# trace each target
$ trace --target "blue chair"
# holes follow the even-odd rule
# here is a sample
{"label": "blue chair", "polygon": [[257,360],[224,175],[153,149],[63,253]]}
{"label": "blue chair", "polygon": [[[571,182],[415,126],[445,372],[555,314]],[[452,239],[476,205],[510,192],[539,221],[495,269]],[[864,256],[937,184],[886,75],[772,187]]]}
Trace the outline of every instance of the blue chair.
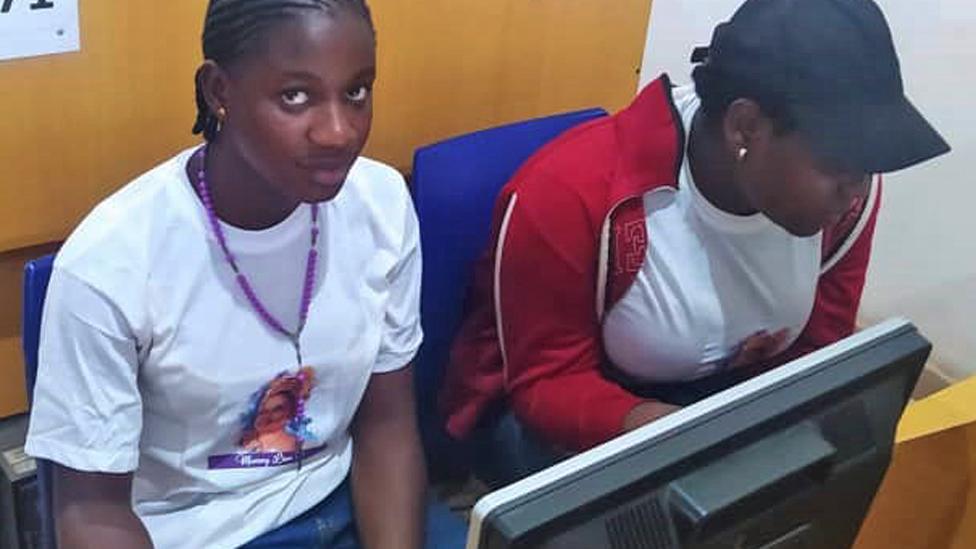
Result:
{"label": "blue chair", "polygon": [[421,430],[430,465],[435,472],[440,467],[452,468],[455,454],[436,411],[436,400],[451,346],[461,321],[462,306],[471,276],[473,265],[487,245],[494,202],[501,188],[537,149],[571,127],[607,115],[603,109],[590,109],[521,122],[467,134],[418,149],[414,156],[412,190],[419,221],[424,260],[421,314],[425,340],[415,361],[416,388]]}
{"label": "blue chair", "polygon": [[[47,289],[52,270],[54,259],[54,255],[48,255],[27,263],[24,273],[22,327],[22,348],[25,360],[25,375],[27,388],[28,402],[32,403],[38,365],[38,350],[42,313]],[[52,495],[52,476],[51,464],[45,460],[37,460],[38,503],[41,528],[41,548],[52,549],[56,547]]]}

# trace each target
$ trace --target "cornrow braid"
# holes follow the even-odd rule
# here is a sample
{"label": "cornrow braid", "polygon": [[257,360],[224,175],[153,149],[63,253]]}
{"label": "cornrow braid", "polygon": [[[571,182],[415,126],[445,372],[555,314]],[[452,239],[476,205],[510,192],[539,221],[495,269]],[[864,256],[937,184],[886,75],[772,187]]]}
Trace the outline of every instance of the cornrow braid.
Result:
{"label": "cornrow braid", "polygon": [[[325,11],[331,15],[343,10],[361,16],[375,35],[371,12],[365,0],[209,0],[202,37],[204,58],[216,62],[219,66],[227,67],[253,50],[258,44],[262,34],[281,20],[298,15],[303,11],[314,10]],[[216,138],[220,119],[210,110],[198,80],[196,86],[197,119],[193,127],[193,134],[202,134],[209,143]]]}

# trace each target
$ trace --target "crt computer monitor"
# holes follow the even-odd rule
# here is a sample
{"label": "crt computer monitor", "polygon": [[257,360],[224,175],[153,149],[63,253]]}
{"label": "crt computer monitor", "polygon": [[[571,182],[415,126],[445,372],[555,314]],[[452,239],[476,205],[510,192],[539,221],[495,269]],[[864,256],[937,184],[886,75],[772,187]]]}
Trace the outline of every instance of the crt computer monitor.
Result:
{"label": "crt computer monitor", "polygon": [[851,547],[890,461],[896,426],[932,347],[907,320],[890,320],[684,408],[672,414],[483,497],[472,510],[467,549],[524,548],[697,549],[827,549]]}

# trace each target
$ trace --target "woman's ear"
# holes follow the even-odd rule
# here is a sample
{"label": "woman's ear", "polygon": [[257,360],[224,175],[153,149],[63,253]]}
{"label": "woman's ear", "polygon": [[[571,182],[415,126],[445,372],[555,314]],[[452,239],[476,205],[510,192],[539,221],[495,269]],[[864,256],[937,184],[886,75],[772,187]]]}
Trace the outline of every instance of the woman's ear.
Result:
{"label": "woman's ear", "polygon": [[723,134],[726,148],[730,154],[737,158],[743,156],[754,148],[763,146],[771,136],[773,128],[770,120],[762,111],[758,103],[750,99],[740,98],[732,102],[726,110],[723,120]]}
{"label": "woman's ear", "polygon": [[198,69],[196,75],[196,81],[211,112],[215,116],[221,118],[221,113],[226,111],[229,107],[229,78],[225,71],[215,62],[207,59]]}

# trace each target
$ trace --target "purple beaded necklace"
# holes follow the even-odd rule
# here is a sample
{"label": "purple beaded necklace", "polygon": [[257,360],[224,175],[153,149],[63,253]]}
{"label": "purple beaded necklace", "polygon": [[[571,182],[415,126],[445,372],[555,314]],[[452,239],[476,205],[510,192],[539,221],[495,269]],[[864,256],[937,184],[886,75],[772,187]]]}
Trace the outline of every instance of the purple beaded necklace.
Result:
{"label": "purple beaded necklace", "polygon": [[307,258],[298,325],[296,331],[289,331],[270,313],[257,296],[251,284],[239,267],[227,244],[226,238],[213,204],[205,172],[205,155],[206,147],[204,146],[195,154],[199,157],[200,167],[197,173],[197,186],[201,200],[205,208],[212,231],[223,252],[225,259],[234,272],[236,281],[248,301],[256,313],[270,328],[284,336],[291,342],[295,350],[298,366],[303,367],[300,337],[306,323],[314,288],[318,253],[317,246],[319,233],[318,218],[319,209],[317,204],[310,204],[312,221],[311,230],[310,247]]}

